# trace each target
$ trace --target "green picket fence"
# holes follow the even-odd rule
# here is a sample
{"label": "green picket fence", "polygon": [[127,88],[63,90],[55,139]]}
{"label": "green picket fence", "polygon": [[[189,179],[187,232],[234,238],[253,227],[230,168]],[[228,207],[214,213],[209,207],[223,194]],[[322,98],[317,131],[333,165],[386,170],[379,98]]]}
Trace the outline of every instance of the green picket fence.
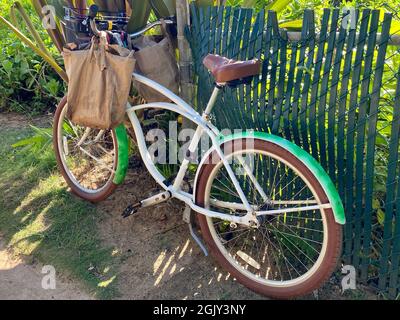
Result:
{"label": "green picket fence", "polygon": [[193,51],[196,94],[195,103],[199,110],[205,107],[213,86],[213,80],[202,64],[202,60],[209,52],[240,60],[258,58],[263,61],[262,74],[254,79],[251,84],[226,89],[218,101],[214,116],[220,128],[252,129],[278,134],[296,143],[315,157],[323,166],[336,184],[346,209],[347,222],[344,229],[343,262],[354,265],[359,272],[358,279],[377,287],[385,295],[392,298],[398,296],[400,285],[399,274],[400,252],[400,219],[396,219],[397,211],[400,207],[399,158],[400,110],[400,84],[398,80],[400,61],[400,51],[398,47],[391,45],[390,29],[392,17],[388,12],[381,20],[378,10],[356,11],[356,23],[344,29],[343,14],[337,9],[325,9],[320,20],[315,22],[314,12],[310,10],[305,11],[300,37],[294,41],[290,33],[280,29],[276,13],[262,11],[257,13],[247,8],[216,7],[198,8],[191,6],[192,24],[186,34]]}

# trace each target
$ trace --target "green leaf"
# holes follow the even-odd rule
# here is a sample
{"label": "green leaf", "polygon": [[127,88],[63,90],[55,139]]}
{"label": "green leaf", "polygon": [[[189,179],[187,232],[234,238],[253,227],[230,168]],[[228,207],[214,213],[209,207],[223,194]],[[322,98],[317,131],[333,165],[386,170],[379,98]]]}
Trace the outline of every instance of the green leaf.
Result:
{"label": "green leaf", "polygon": [[298,19],[300,20],[296,20],[284,22],[279,24],[280,29],[281,28],[290,29],[301,29],[302,27],[302,20]]}
{"label": "green leaf", "polygon": [[275,12],[279,13],[284,10],[287,6],[288,4],[292,2],[292,0],[275,0],[266,7],[267,10],[277,11]]}
{"label": "green leaf", "polygon": [[175,15],[176,11],[175,1],[171,0],[152,0],[151,2],[151,6],[154,12],[158,18],[164,18],[170,16]]}
{"label": "green leaf", "polygon": [[132,14],[128,24],[128,32],[132,33],[141,29],[146,26],[149,16],[150,16],[151,8],[149,0],[130,0],[128,2],[131,8],[132,12]]}
{"label": "green leaf", "polygon": [[65,120],[63,123],[63,130],[67,133],[72,136],[75,136],[76,135],[72,127],[69,122]]}
{"label": "green leaf", "polygon": [[5,71],[9,74],[10,74],[13,68],[13,64],[12,62],[8,60],[4,60],[3,62],[2,60],[2,64]]}
{"label": "green leaf", "polygon": [[60,86],[58,81],[54,79],[52,79],[44,85],[44,87],[53,97],[57,96]]}
{"label": "green leaf", "polygon": [[43,137],[41,136],[34,136],[29,138],[23,139],[21,140],[12,145],[13,148],[17,148],[25,146],[32,145],[39,143],[43,141]]}
{"label": "green leaf", "polygon": [[400,21],[396,20],[392,20],[391,24],[390,33],[392,35],[400,35]]}
{"label": "green leaf", "polygon": [[24,75],[28,73],[29,73],[30,70],[28,62],[27,62],[25,58],[24,60],[21,61],[20,68],[20,75]]}
{"label": "green leaf", "polygon": [[214,2],[213,0],[195,0],[196,5],[199,6],[213,6]]}
{"label": "green leaf", "polygon": [[256,0],[244,0],[242,4],[242,7],[248,7],[250,8],[255,6],[257,2]]}
{"label": "green leaf", "polygon": [[142,123],[144,126],[148,126],[159,123],[154,119],[145,119],[147,120],[143,120]]}

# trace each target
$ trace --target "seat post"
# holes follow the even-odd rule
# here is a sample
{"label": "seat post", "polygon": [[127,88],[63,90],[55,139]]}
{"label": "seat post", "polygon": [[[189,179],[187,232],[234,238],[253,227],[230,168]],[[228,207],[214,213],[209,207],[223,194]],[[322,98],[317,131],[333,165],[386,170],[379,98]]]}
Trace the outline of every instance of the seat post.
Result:
{"label": "seat post", "polygon": [[212,93],[209,101],[205,110],[204,111],[202,116],[204,120],[208,120],[209,118],[209,116],[216,102],[216,100],[220,92],[223,87],[223,85],[217,83]]}

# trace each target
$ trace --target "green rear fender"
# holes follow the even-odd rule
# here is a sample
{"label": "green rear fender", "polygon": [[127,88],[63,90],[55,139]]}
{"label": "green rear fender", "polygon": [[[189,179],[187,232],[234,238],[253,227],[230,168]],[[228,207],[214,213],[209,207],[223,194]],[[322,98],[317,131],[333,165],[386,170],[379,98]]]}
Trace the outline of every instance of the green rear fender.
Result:
{"label": "green rear fender", "polygon": [[227,136],[221,136],[220,138],[221,144],[233,140],[247,138],[251,138],[263,140],[276,144],[284,148],[303,162],[317,178],[321,185],[324,189],[332,206],[333,211],[336,223],[345,224],[345,214],[342,202],[334,184],[328,175],[318,162],[309,154],[295,144],[287,140],[277,136],[259,132],[245,132],[243,133],[239,133]]}
{"label": "green rear fender", "polygon": [[129,155],[129,142],[128,137],[125,126],[122,124],[114,129],[116,136],[118,148],[118,155],[117,168],[114,176],[113,183],[118,185],[124,182],[128,167]]}

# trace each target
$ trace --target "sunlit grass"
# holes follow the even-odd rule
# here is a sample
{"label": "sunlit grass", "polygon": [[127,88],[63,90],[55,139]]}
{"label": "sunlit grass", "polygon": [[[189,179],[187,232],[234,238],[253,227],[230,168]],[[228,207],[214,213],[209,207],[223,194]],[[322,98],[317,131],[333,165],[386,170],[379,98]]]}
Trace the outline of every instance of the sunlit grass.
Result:
{"label": "sunlit grass", "polygon": [[0,149],[0,231],[9,248],[17,255],[24,255],[38,261],[42,264],[53,265],[57,270],[75,279],[93,295],[97,298],[112,298],[117,294],[116,287],[116,272],[113,262],[112,249],[102,247],[97,231],[96,224],[97,217],[95,207],[89,203],[78,199],[69,192],[62,178],[57,172],[54,154],[50,147],[38,152],[30,151],[21,152],[10,146],[17,141],[26,137],[32,132],[28,129],[7,131],[0,128]]}

